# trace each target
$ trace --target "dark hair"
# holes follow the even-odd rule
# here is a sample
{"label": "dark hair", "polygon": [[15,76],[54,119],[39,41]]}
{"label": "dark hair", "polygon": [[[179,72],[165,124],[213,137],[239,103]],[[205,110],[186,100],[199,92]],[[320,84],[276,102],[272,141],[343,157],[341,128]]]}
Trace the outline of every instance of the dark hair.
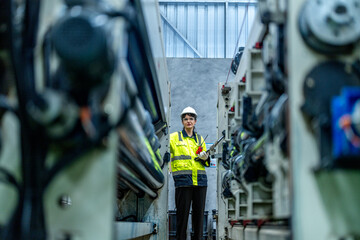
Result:
{"label": "dark hair", "polygon": [[186,115],[188,115],[192,117],[196,120],[197,118],[195,114],[189,113],[185,113],[181,115],[181,119],[183,120]]}

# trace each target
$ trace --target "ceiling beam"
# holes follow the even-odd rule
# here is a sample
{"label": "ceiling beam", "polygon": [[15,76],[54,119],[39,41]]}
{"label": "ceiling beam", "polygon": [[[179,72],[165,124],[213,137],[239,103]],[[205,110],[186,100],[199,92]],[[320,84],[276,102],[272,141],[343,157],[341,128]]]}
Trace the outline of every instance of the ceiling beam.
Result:
{"label": "ceiling beam", "polygon": [[181,32],[179,32],[179,30],[171,23],[167,17],[165,17],[163,13],[160,13],[161,17],[180,37],[195,53],[198,57],[203,58],[202,54],[198,52],[198,50],[194,47],[193,46]]}

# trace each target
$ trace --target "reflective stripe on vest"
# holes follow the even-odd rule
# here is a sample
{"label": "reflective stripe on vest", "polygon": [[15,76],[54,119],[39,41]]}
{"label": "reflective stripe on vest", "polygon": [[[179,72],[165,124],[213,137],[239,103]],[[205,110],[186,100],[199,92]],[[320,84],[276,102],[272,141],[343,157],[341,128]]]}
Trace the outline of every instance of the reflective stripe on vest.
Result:
{"label": "reflective stripe on vest", "polygon": [[[173,176],[180,175],[188,174],[192,174],[192,170],[184,170],[180,171],[177,171],[173,173]],[[206,175],[206,171],[202,170],[198,170],[197,172],[198,176],[200,174]]]}
{"label": "reflective stripe on vest", "polygon": [[192,174],[192,170],[182,170],[174,172],[173,171],[173,176],[181,175]]}
{"label": "reflective stripe on vest", "polygon": [[191,156],[189,155],[179,155],[181,156],[176,156],[172,158],[171,157],[171,161],[180,160],[191,160]]}

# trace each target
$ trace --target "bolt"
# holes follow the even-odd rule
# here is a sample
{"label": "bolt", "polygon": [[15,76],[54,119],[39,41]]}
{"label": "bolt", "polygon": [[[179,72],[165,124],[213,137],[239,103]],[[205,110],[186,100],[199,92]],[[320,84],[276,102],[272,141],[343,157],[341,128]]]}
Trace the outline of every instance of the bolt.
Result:
{"label": "bolt", "polygon": [[72,205],[72,201],[69,195],[63,194],[65,195],[60,196],[59,200],[58,201],[59,206],[64,209],[70,207]]}
{"label": "bolt", "polygon": [[349,12],[348,6],[342,3],[337,3],[329,13],[327,17],[326,16],[326,21],[329,26],[333,28],[337,28],[339,27],[348,25],[352,23],[353,21],[353,19],[350,13]]}
{"label": "bolt", "polygon": [[307,78],[306,81],[306,86],[309,88],[314,88],[315,86],[315,82],[313,78]]}
{"label": "bolt", "polygon": [[348,12],[346,6],[342,5],[343,4],[338,4],[335,8],[334,10],[336,13],[341,15],[342,14],[346,14]]}

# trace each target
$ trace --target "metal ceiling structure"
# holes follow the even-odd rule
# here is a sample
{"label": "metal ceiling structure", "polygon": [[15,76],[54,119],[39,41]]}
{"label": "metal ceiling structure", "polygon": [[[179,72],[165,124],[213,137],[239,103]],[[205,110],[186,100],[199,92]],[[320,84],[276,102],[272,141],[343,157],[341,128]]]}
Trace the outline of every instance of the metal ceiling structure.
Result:
{"label": "metal ceiling structure", "polygon": [[257,8],[257,1],[212,0],[206,1],[195,1],[159,0],[161,20],[162,18],[163,37],[166,57],[201,58],[233,58],[238,47],[245,46],[249,31],[253,22]]}

